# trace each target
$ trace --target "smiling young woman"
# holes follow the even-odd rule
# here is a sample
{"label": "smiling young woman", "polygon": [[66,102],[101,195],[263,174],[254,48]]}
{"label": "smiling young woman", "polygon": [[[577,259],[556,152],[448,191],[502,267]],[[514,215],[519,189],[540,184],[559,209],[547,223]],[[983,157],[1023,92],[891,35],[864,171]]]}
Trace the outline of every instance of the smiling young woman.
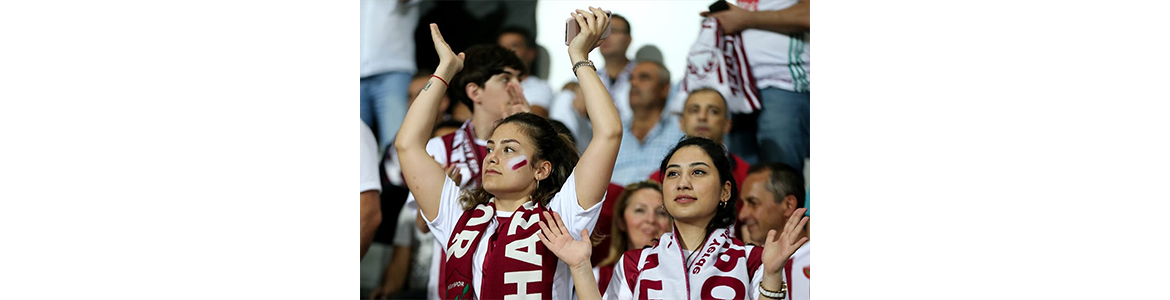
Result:
{"label": "smiling young woman", "polygon": [[[727,227],[733,225],[737,189],[724,148],[719,144],[701,137],[690,137],[678,143],[664,159],[660,168],[664,175],[663,203],[673,218],[674,231],[663,234],[653,247],[628,251],[616,265],[605,295],[605,299],[637,299],[648,298],[671,299],[739,299],[782,298],[786,290],[782,270],[785,262],[808,238],[798,238],[806,219],[791,218],[777,238],[775,230],[769,232],[764,248],[746,244],[731,235]],[[571,237],[559,217],[555,215],[551,218],[558,222],[542,223],[542,242],[571,268],[580,299],[600,299],[602,295],[591,293],[597,286],[590,274],[589,244]]]}

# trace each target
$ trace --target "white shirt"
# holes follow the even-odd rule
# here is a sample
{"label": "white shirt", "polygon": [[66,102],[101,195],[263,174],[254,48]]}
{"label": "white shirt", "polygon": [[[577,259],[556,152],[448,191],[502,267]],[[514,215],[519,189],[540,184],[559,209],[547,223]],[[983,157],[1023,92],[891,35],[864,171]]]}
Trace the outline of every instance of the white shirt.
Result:
{"label": "white shirt", "polygon": [[531,75],[521,82],[524,97],[528,101],[530,105],[536,106],[540,106],[548,110],[551,106],[553,95],[552,89],[546,81]]}
{"label": "white shirt", "polygon": [[364,192],[370,190],[381,191],[381,185],[378,169],[378,158],[377,160],[378,147],[376,141],[370,128],[363,122],[359,119],[360,131],[360,151],[359,156],[360,168],[360,192]]}
{"label": "white shirt", "polygon": [[[577,200],[574,173],[570,175],[561,189],[549,202],[548,209],[557,212],[561,215],[566,226],[574,239],[582,240],[580,233],[583,228],[592,231],[600,212],[604,199],[587,209],[582,209]],[[437,241],[444,241],[444,247],[464,211],[462,205],[459,201],[460,188],[449,178],[445,178],[438,213],[434,220],[427,220],[428,226]],[[482,291],[483,267],[485,257],[490,240],[499,225],[497,220],[493,218],[484,232],[479,237],[479,241],[472,258],[473,287],[478,300]],[[552,292],[551,299],[568,299],[573,297],[573,283],[568,266],[558,259],[557,267],[553,277]],[[497,211],[497,217],[509,217],[512,212]]]}
{"label": "white shirt", "polygon": [[[756,29],[746,29],[741,34],[744,49],[758,88],[774,87],[786,90],[802,92],[809,91],[808,84],[809,60],[810,56],[808,35],[803,33],[787,35],[769,31]],[[796,4],[799,0],[739,0],[737,6],[750,11],[772,11],[784,9]]]}
{"label": "white shirt", "polygon": [[360,0],[360,78],[392,71],[404,71],[413,74],[416,70],[414,34],[419,18],[418,0],[412,0],[406,3],[400,3],[395,0]]}
{"label": "white shirt", "polygon": [[[792,262],[792,268],[791,281],[789,282],[789,277],[787,273],[782,277],[787,282],[789,293],[787,298],[794,300],[808,300],[810,292],[810,278],[804,269],[810,267],[810,242],[807,242],[795,251],[791,258]],[[786,270],[781,271],[786,272]]]}

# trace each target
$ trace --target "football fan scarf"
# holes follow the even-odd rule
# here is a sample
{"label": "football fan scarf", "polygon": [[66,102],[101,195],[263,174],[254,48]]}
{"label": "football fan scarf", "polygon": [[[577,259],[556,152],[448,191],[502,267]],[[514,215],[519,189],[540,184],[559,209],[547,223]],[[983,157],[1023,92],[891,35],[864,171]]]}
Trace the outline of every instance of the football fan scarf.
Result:
{"label": "football fan scarf", "polygon": [[687,71],[682,84],[682,89],[688,93],[703,88],[712,88],[718,91],[727,101],[728,108],[732,113],[743,114],[751,113],[761,108],[760,99],[743,44],[740,34],[723,34],[719,21],[713,17],[707,17],[703,22],[698,38],[692,46],[688,55]]}
{"label": "football fan scarf", "polygon": [[468,119],[456,132],[442,136],[444,144],[448,146],[446,150],[447,152],[448,164],[455,164],[464,167],[463,164],[470,172],[470,177],[466,185],[460,187],[464,189],[474,189],[480,184],[482,163],[483,159],[486,155],[486,147],[476,144],[471,119]]}
{"label": "football fan scarf", "polygon": [[[623,266],[626,273],[627,286],[632,287],[633,299],[742,299],[749,298],[749,292],[754,290],[751,286],[751,274],[761,266],[761,247],[745,246],[742,241],[731,237],[726,229],[718,229],[712,232],[703,246],[693,253],[689,264],[675,237],[677,233],[677,227],[674,233],[665,233],[655,247],[642,250],[639,257],[630,256],[635,252],[629,252],[623,259]],[[712,293],[720,286],[724,286],[719,296]],[[734,294],[725,294],[730,290]]]}
{"label": "football fan scarf", "polygon": [[491,236],[484,260],[480,299],[503,299],[508,295],[515,295],[551,299],[553,278],[559,259],[545,247],[537,234],[540,229],[538,223],[545,208],[534,201],[529,201],[515,211],[510,218],[496,218],[494,198],[489,203],[477,205],[473,210],[463,212],[447,245],[446,256],[440,268],[439,296],[443,299],[474,299],[476,294],[473,283],[473,255],[481,239],[495,218],[499,222]]}

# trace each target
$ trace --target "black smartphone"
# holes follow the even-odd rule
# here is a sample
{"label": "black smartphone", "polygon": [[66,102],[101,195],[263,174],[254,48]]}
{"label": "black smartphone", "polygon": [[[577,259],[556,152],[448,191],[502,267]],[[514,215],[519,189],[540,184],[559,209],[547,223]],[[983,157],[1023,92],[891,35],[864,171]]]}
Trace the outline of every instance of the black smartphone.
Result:
{"label": "black smartphone", "polygon": [[709,11],[710,13],[714,13],[722,11],[729,9],[729,4],[725,1],[721,0],[714,3],[709,6]]}

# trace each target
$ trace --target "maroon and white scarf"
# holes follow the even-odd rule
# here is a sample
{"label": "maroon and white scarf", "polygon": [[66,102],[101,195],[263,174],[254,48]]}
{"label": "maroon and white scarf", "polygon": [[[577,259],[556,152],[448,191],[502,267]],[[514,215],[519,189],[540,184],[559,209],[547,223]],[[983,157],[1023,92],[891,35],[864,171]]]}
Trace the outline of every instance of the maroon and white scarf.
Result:
{"label": "maroon and white scarf", "polygon": [[720,92],[727,101],[728,109],[734,113],[751,113],[761,108],[760,99],[740,34],[723,34],[720,23],[713,17],[707,17],[703,22],[698,38],[692,46],[688,55],[687,71],[682,83],[682,89],[688,93],[703,88],[712,88]]}
{"label": "maroon and white scarf", "polygon": [[677,229],[672,233],[665,233],[655,247],[627,252],[622,261],[625,274],[626,283],[635,299],[743,299],[756,298],[751,295],[752,291],[758,291],[751,285],[753,273],[762,266],[761,247],[745,246],[743,242],[730,236],[726,229],[718,229],[711,233],[704,245],[691,256],[689,265],[679,243],[674,238],[677,234]]}
{"label": "maroon and white scarf", "polygon": [[443,136],[442,139],[447,148],[447,164],[455,164],[459,168],[467,168],[470,172],[470,177],[464,180],[468,183],[460,187],[464,189],[475,189],[481,182],[481,170],[483,158],[486,156],[486,147],[476,144],[471,119],[468,119],[457,131]]}
{"label": "maroon and white scarf", "polygon": [[443,299],[473,299],[476,295],[473,282],[473,256],[483,233],[494,228],[490,226],[496,219],[499,224],[493,230],[484,260],[481,286],[483,290],[479,292],[479,299],[503,299],[507,296],[517,295],[551,300],[553,279],[559,259],[541,243],[538,236],[540,229],[538,223],[545,208],[534,201],[529,201],[515,211],[510,218],[496,218],[494,198],[487,204],[481,204],[461,216],[446,247],[446,256],[440,267],[439,296]]}

